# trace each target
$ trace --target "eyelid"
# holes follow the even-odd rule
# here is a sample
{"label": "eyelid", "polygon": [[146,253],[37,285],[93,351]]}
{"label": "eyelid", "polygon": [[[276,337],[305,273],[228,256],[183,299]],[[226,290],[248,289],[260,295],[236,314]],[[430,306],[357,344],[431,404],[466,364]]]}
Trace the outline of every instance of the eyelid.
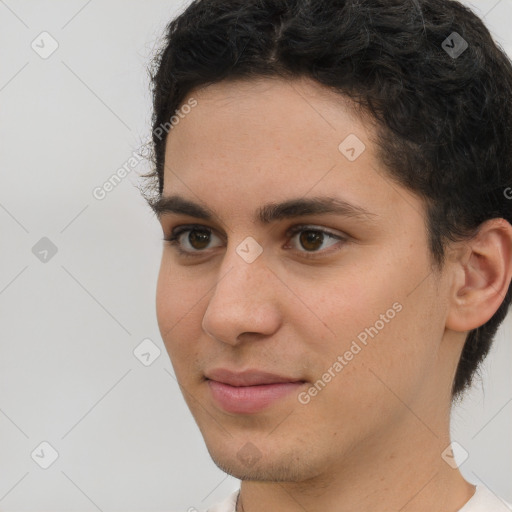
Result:
{"label": "eyelid", "polygon": [[[197,257],[202,255],[207,254],[208,250],[192,251],[187,250],[183,250],[180,243],[179,244],[178,238],[184,233],[195,230],[200,231],[206,231],[210,235],[216,231],[208,226],[197,224],[187,224],[185,225],[180,225],[171,230],[170,236],[164,236],[164,241],[170,244],[181,256],[189,257]],[[219,236],[220,239],[224,237]]]}
{"label": "eyelid", "polygon": [[[312,224],[301,224],[293,226],[286,231],[286,237],[292,237],[296,234],[305,231],[312,231],[321,233],[332,239],[338,240],[338,242],[342,242],[342,246],[349,240],[349,236],[343,233],[338,232],[338,233],[332,231],[326,228]],[[341,249],[340,244],[339,243],[319,251],[312,251],[312,252],[296,250],[302,257],[313,259],[317,259],[331,255]],[[330,249],[330,247],[336,246],[338,244],[338,249]],[[289,242],[287,242],[286,248],[289,248]]]}
{"label": "eyelid", "polygon": [[170,237],[176,237],[187,231],[198,230],[208,231],[210,233],[216,232],[215,229],[205,225],[197,224],[186,224],[177,226],[171,230],[171,234]]}
{"label": "eyelid", "polygon": [[[184,233],[195,230],[201,231],[205,231],[218,237],[224,239],[223,235],[218,235],[215,229],[205,225],[197,224],[188,224],[184,225],[180,225],[171,230],[171,235],[168,237],[164,237],[164,240],[174,246],[178,253],[184,256],[199,257],[208,253],[208,249],[193,251],[183,250],[178,242],[178,238]],[[337,233],[323,227],[312,224],[300,224],[290,227],[285,233],[286,237],[291,237],[302,231],[314,231],[322,233],[333,239],[337,239],[341,242],[347,242],[350,237],[346,234],[342,232]],[[317,258],[330,254],[337,251],[331,251],[324,249],[325,250],[309,252],[296,250],[301,256],[308,258]],[[289,241],[285,247],[289,247]]]}
{"label": "eyelid", "polygon": [[330,236],[334,238],[344,239],[349,237],[346,235],[337,233],[327,228],[320,226],[312,224],[298,224],[300,225],[295,225],[289,228],[286,232],[286,236],[290,236],[296,234],[297,232],[310,230],[315,231],[321,232]]}

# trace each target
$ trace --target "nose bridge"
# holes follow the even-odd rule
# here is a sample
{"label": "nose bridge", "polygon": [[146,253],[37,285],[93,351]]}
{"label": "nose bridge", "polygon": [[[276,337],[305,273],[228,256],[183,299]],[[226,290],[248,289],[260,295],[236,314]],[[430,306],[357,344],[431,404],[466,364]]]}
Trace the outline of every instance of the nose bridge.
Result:
{"label": "nose bridge", "polygon": [[[242,298],[255,297],[257,291],[263,291],[261,285],[265,278],[269,278],[270,272],[267,267],[265,258],[263,254],[263,248],[252,236],[248,236],[242,241],[227,247],[223,262],[221,268],[221,273],[224,277],[220,278],[215,288],[214,296],[219,295],[223,295],[222,299],[226,300],[223,288],[226,288],[231,294],[233,300],[238,301]],[[222,267],[226,269],[224,273]]]}
{"label": "nose bridge", "polygon": [[211,336],[222,341],[235,343],[238,336],[244,332],[252,332],[270,334],[276,326],[278,321],[277,314],[273,300],[274,295],[270,289],[270,273],[261,252],[256,256],[254,243],[250,241],[244,241],[235,247],[227,248],[219,274],[220,276],[215,286],[204,315],[202,325],[204,330]]}

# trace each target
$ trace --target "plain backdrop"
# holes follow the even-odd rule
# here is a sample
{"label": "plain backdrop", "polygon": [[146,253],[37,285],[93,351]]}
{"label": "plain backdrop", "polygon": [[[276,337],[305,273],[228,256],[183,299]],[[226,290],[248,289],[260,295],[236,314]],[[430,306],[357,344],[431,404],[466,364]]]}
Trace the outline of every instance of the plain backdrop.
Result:
{"label": "plain backdrop", "polygon": [[[208,507],[239,487],[239,481],[221,472],[210,459],[201,436],[183,400],[158,331],[155,312],[155,290],[162,244],[160,227],[138,191],[139,175],[150,168],[143,160],[100,201],[92,193],[129,161],[150,135],[150,97],[146,67],[165,26],[183,4],[170,0],[0,0],[0,310],[1,332],[0,373],[0,511],[174,511]],[[474,389],[453,413],[453,437],[470,455],[460,468],[469,481],[483,483],[512,502],[512,363],[511,320],[508,316]],[[512,49],[512,0],[475,0],[473,6],[509,55]],[[133,351],[152,354],[137,359]]]}

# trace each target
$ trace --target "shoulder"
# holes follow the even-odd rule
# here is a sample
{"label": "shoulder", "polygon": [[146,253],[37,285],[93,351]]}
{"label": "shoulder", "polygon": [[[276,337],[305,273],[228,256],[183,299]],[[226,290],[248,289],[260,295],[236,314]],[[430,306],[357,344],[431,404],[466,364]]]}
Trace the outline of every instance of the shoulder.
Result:
{"label": "shoulder", "polygon": [[[477,485],[475,493],[473,496],[458,512],[512,512],[512,505],[496,495],[486,487],[482,485]],[[235,505],[239,490],[236,490],[222,501],[209,508],[206,512],[235,512]]]}
{"label": "shoulder", "polygon": [[475,493],[471,499],[458,511],[461,512],[512,512],[512,505],[508,503],[496,495],[486,487],[482,485],[477,485]]}
{"label": "shoulder", "polygon": [[239,490],[236,490],[221,502],[216,504],[209,508],[206,512],[235,512],[235,506]]}

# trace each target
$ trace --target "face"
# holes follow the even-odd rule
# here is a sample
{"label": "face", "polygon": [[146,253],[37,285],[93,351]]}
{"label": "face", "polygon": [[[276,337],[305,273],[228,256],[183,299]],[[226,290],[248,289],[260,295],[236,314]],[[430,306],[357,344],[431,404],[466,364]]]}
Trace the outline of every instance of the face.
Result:
{"label": "face", "polygon": [[[215,464],[236,477],[258,480],[299,481],[331,473],[387,438],[408,435],[419,425],[409,410],[433,412],[431,404],[442,388],[445,395],[453,372],[442,360],[447,284],[432,271],[427,242],[423,201],[388,178],[377,156],[372,124],[356,115],[344,98],[309,80],[267,80],[222,82],[191,93],[197,104],[172,128],[167,141],[163,197],[178,196],[203,208],[206,212],[183,210],[183,202],[163,201],[162,228],[166,239],[187,228],[164,246],[157,292],[157,313],[160,331],[187,403],[203,435]],[[336,212],[327,211],[334,205],[340,206]]]}

